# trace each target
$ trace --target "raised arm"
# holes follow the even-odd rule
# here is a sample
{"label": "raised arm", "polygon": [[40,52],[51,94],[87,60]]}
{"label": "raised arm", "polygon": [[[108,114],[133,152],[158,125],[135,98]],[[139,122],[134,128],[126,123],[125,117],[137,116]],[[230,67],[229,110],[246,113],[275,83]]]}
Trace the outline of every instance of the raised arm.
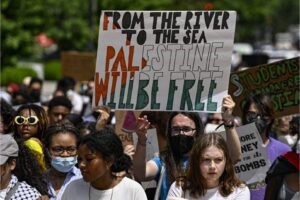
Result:
{"label": "raised arm", "polygon": [[235,105],[235,103],[230,95],[228,95],[224,97],[222,107],[222,117],[224,121],[224,126],[225,126],[227,142],[229,151],[232,161],[234,164],[241,160],[242,155],[241,150],[241,146],[240,142],[239,137],[235,128],[234,123],[234,117],[232,116],[232,112]]}
{"label": "raised arm", "polygon": [[133,173],[136,180],[140,181],[144,181],[153,180],[158,172],[158,167],[154,161],[150,161],[146,162],[146,152],[147,132],[148,127],[149,129],[150,123],[148,120],[146,115],[138,118],[137,122],[136,133],[138,137],[138,140],[134,156],[133,157]]}
{"label": "raised arm", "polygon": [[110,115],[110,108],[106,106],[101,106],[95,109],[96,112],[99,112],[99,116],[96,122],[96,130],[98,131],[104,128],[106,125]]}

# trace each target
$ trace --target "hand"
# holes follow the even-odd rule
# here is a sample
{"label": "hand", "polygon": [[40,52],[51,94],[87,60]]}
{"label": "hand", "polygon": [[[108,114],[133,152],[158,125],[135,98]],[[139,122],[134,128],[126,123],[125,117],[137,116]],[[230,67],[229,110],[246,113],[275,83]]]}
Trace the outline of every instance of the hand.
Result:
{"label": "hand", "polygon": [[128,155],[131,159],[132,161],[133,159],[133,157],[135,153],[135,147],[134,146],[129,144],[130,145],[126,145],[124,149],[124,153]]}
{"label": "hand", "polygon": [[235,103],[230,95],[228,95],[223,98],[222,107],[222,117],[225,123],[229,121],[233,120],[232,111],[233,113],[233,108],[235,107]]}
{"label": "hand", "polygon": [[139,117],[137,120],[136,128],[135,131],[137,134],[139,142],[143,141],[143,145],[144,143],[147,139],[147,131],[150,126],[150,122],[148,120],[146,115],[142,116],[144,117]]}
{"label": "hand", "polygon": [[105,127],[105,126],[107,123],[108,119],[110,115],[110,111],[109,107],[105,106],[100,106],[102,107],[97,108],[95,111],[100,113],[96,123],[96,130],[100,130]]}

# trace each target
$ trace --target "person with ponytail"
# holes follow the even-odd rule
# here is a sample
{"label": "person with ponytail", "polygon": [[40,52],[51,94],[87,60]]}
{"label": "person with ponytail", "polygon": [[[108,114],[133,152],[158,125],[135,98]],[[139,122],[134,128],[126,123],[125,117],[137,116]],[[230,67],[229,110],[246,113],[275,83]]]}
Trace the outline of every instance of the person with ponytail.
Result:
{"label": "person with ponytail", "polygon": [[63,195],[62,200],[102,199],[119,200],[117,199],[136,200],[146,200],[147,198],[145,193],[141,185],[133,180],[126,177],[120,177],[115,175],[116,173],[129,170],[132,164],[130,157],[124,153],[122,142],[112,129],[108,127],[105,127],[100,130],[92,134],[87,135],[82,138],[79,144],[78,153],[78,165],[81,171],[83,178],[71,182],[65,190]]}

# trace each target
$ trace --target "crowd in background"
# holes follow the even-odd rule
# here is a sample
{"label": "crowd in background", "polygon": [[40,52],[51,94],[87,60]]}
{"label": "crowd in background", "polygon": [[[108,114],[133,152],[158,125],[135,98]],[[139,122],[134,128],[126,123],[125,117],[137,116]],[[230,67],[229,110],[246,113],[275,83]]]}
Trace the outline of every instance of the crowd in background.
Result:
{"label": "crowd in background", "polygon": [[[180,112],[142,112],[138,119],[135,131],[138,137],[136,146],[124,146],[114,131],[116,120],[114,113],[107,107],[92,108],[93,81],[89,81],[78,83],[71,77],[65,77],[57,82],[56,87],[51,96],[42,96],[43,82],[40,78],[32,78],[21,84],[11,83],[5,90],[1,91],[0,154],[1,178],[0,199],[137,199],[240,199],[299,199],[299,147],[299,115],[275,118],[275,112],[269,97],[264,95],[258,95],[249,97],[243,109],[242,116],[233,116],[232,112],[235,104],[229,95],[224,97],[222,107],[222,114],[216,113],[211,114]],[[235,127],[250,123],[255,123],[267,152],[268,160],[273,164],[267,174],[266,182],[263,187],[254,190],[238,179],[233,167],[241,158],[241,145]],[[146,142],[148,138],[147,131],[151,128],[156,128],[158,137],[164,140],[165,144],[158,157],[146,161]],[[139,182],[153,180],[157,181],[157,186],[154,192],[145,191]],[[222,124],[226,132],[226,141],[217,133],[204,134],[216,130],[214,129]]]}

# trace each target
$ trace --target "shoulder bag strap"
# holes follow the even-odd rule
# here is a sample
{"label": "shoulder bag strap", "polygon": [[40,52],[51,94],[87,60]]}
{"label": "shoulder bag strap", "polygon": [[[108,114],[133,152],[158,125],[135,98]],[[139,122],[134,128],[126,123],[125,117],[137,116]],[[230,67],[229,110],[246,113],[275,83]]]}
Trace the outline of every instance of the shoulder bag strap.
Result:
{"label": "shoulder bag strap", "polygon": [[162,185],[162,181],[165,173],[165,169],[164,164],[161,169],[160,176],[157,186],[155,194],[154,200],[158,200],[159,199]]}
{"label": "shoulder bag strap", "polygon": [[6,200],[10,200],[11,198],[15,193],[18,188],[18,187],[20,184],[20,182],[17,182],[10,191],[6,194],[5,199]]}

